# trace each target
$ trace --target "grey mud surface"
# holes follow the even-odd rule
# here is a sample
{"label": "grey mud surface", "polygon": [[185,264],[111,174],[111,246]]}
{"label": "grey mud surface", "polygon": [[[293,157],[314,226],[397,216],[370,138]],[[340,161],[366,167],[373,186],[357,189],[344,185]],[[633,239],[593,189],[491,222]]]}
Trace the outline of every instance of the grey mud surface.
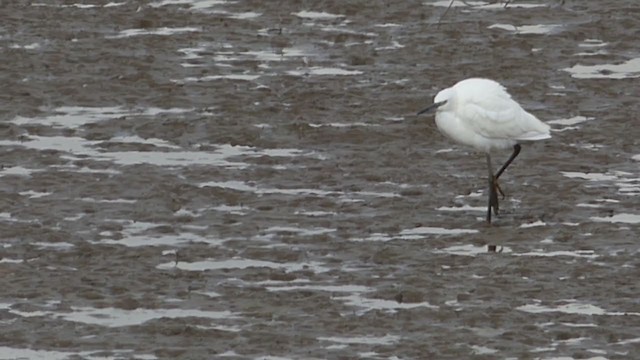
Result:
{"label": "grey mud surface", "polygon": [[[540,2],[515,1],[508,8],[456,5],[436,24],[447,7],[429,1],[113,1],[4,1],[0,13],[0,145],[2,149],[0,176],[0,358],[61,359],[468,359],[630,359],[640,357],[638,149],[640,3],[635,0],[549,2],[537,7],[517,7]],[[524,107],[555,128],[552,140],[524,145],[522,154],[500,180],[507,197],[501,204],[502,212],[490,228],[483,221],[486,202],[484,156],[453,144],[438,133],[431,117],[415,117],[438,90],[469,76],[490,77],[504,84]],[[487,244],[498,244],[499,253],[487,253]],[[496,162],[507,158],[507,152],[494,154]]]}

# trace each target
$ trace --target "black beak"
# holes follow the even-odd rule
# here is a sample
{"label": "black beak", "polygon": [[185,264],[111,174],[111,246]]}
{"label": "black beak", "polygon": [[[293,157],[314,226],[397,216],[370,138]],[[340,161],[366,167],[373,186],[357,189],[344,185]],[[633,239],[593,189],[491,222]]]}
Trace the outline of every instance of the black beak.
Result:
{"label": "black beak", "polygon": [[434,111],[439,107],[445,104],[446,103],[446,99],[445,101],[438,102],[433,104],[422,110],[417,113],[417,115],[421,115],[421,114],[429,112]]}

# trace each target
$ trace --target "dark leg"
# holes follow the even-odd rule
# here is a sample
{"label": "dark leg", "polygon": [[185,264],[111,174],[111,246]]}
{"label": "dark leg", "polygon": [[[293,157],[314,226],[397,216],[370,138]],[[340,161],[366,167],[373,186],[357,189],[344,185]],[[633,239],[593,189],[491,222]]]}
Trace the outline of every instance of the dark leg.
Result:
{"label": "dark leg", "polygon": [[499,188],[497,187],[496,178],[493,173],[493,169],[490,156],[487,152],[486,157],[488,169],[488,174],[489,196],[488,207],[486,220],[489,224],[491,223],[492,211],[497,215],[499,210],[497,191]]}
{"label": "dark leg", "polygon": [[486,156],[489,175],[488,181],[489,185],[489,197],[487,215],[487,222],[491,224],[492,210],[495,215],[498,215],[499,209],[498,193],[500,193],[504,199],[505,195],[499,186],[497,180],[506,169],[513,161],[517,157],[521,150],[521,146],[517,143],[513,148],[513,152],[509,158],[503,166],[499,170],[494,176],[493,171],[490,155],[487,152]]}
{"label": "dark leg", "polygon": [[521,146],[519,144],[515,144],[513,148],[514,149],[512,154],[506,162],[499,170],[495,175],[495,179],[498,179],[501,175],[512,162],[518,155],[519,154],[521,150]]}

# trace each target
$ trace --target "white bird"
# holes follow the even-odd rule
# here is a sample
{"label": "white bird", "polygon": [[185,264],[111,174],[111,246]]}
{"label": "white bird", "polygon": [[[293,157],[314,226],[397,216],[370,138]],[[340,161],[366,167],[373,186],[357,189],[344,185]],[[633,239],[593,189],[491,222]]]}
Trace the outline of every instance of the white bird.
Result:
{"label": "white bird", "polygon": [[[418,115],[435,110],[435,122],[440,132],[458,143],[469,146],[485,153],[488,169],[489,197],[486,221],[491,224],[492,209],[497,216],[499,211],[498,198],[498,191],[504,199],[504,193],[500,188],[497,181],[500,176],[518,155],[521,149],[519,142],[541,140],[550,138],[550,127],[531,114],[524,110],[517,102],[512,99],[503,86],[492,80],[480,78],[471,78],[460,81],[450,88],[442,90],[435,96],[433,104],[418,113]],[[513,147],[513,153],[497,173],[493,172],[490,154],[492,150],[503,149]]]}

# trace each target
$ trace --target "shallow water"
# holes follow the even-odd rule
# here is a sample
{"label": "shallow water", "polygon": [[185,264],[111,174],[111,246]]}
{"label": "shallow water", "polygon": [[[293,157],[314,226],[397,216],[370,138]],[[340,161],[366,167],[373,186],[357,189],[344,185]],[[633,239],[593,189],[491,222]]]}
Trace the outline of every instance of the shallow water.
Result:
{"label": "shallow water", "polygon": [[[0,145],[3,149],[0,271],[4,291],[0,297],[0,359],[193,359],[204,358],[290,359],[309,358],[424,359],[435,358],[627,359],[640,356],[640,290],[637,284],[640,177],[636,127],[639,66],[637,43],[640,5],[635,1],[514,1],[508,4],[478,1],[451,1],[393,2],[280,2],[169,0],[135,2],[10,2],[0,13],[0,45],[2,61]],[[415,116],[438,90],[469,76],[490,77],[504,84],[521,104],[553,127],[553,139],[523,146],[522,154],[500,180],[507,195],[493,227],[483,224],[486,202],[483,155],[451,143],[437,132],[432,118]],[[497,253],[487,253],[488,244],[497,244]]]}

